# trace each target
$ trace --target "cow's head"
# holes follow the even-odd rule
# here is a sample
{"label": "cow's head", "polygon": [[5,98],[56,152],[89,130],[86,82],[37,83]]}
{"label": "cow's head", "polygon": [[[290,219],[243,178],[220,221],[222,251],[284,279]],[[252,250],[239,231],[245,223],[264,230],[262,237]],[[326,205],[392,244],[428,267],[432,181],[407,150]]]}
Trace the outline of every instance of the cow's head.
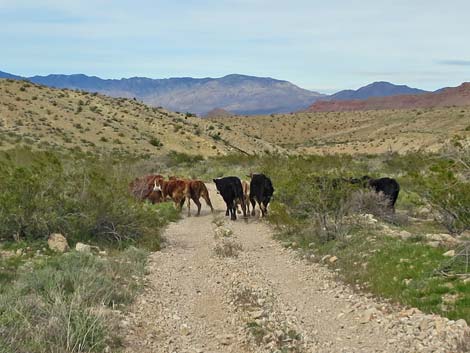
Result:
{"label": "cow's head", "polygon": [[154,180],[154,184],[153,189],[154,192],[159,192],[157,191],[161,192],[162,190],[160,185],[158,183],[157,185],[157,180]]}

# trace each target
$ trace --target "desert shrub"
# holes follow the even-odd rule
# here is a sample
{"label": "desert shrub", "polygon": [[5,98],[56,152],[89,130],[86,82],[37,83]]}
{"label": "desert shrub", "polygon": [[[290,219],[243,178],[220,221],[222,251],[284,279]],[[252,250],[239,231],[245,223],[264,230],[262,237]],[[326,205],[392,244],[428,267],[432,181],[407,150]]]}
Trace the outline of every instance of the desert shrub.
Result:
{"label": "desert shrub", "polygon": [[375,216],[383,219],[390,214],[391,210],[389,206],[389,199],[382,194],[374,191],[370,191],[366,189],[358,190],[352,194],[349,200],[348,199],[350,210],[354,212],[359,213],[371,214]]}
{"label": "desert shrub", "polygon": [[174,151],[171,151],[168,155],[168,161],[167,163],[169,167],[181,164],[192,164],[204,160],[203,156],[199,155],[191,155]]}
{"label": "desert shrub", "polygon": [[216,141],[218,141],[222,140],[221,135],[220,137],[220,133],[216,134],[210,134],[210,135],[212,138],[213,139]]}
{"label": "desert shrub", "polygon": [[443,158],[436,158],[423,173],[413,175],[419,191],[422,196],[439,214],[438,221],[447,228],[450,232],[457,233],[470,229],[470,183],[468,177],[470,170],[470,152],[466,151],[454,151],[452,155],[447,155]]}
{"label": "desert shrub", "polygon": [[352,193],[349,199],[348,199],[346,208],[352,213],[371,214],[377,218],[392,224],[403,226],[408,225],[408,217],[406,214],[396,213],[389,205],[389,199],[384,194],[365,189],[361,189]]}
{"label": "desert shrub", "polygon": [[[348,206],[347,201],[350,194],[354,189],[350,184],[342,182],[339,176],[346,163],[350,163],[347,158],[327,156],[327,158],[316,156],[306,158],[294,157],[283,158],[279,163],[279,156],[273,155],[263,158],[264,162],[260,169],[272,178],[276,192],[274,196],[273,208],[277,212],[283,213],[283,218],[287,224],[303,223],[319,237],[326,240],[334,238],[345,233],[348,227],[343,218],[348,214]],[[323,176],[312,172],[313,167],[327,171]],[[276,202],[280,202],[285,208],[276,206]],[[286,220],[292,218],[292,223]]]}
{"label": "desert shrub", "polygon": [[154,137],[155,138],[151,138],[149,141],[150,144],[156,147],[160,147],[163,146],[163,145],[159,139]]}
{"label": "desert shrub", "polygon": [[347,222],[345,222],[345,217],[350,211],[350,205],[348,202],[350,192],[353,188],[334,177],[313,177],[313,180],[310,180],[310,186],[304,192],[303,206],[306,210],[311,212],[310,219],[313,223],[317,235],[322,239],[327,240],[334,239],[339,236],[345,235],[349,227]]}

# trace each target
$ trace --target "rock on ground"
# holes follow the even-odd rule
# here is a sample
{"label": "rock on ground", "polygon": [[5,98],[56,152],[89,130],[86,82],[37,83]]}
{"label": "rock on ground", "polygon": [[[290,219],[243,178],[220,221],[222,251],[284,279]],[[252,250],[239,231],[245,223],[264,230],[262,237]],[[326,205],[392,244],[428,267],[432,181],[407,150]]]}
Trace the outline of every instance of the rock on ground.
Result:
{"label": "rock on ground", "polygon": [[48,241],[48,245],[51,250],[56,251],[62,253],[66,252],[69,250],[69,246],[67,240],[62,234],[58,233],[54,233],[49,236]]}

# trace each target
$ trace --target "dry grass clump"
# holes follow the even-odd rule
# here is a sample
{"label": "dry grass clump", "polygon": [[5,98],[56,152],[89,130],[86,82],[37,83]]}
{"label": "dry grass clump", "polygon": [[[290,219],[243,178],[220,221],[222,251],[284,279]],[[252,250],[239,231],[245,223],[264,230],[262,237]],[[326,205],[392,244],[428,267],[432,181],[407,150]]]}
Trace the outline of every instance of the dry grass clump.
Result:
{"label": "dry grass clump", "polygon": [[371,214],[377,217],[382,218],[390,214],[392,210],[389,205],[390,205],[389,199],[383,194],[368,190],[358,190],[352,194],[348,202],[350,210],[356,213]]}
{"label": "dry grass clump", "polygon": [[241,252],[243,248],[241,244],[232,240],[228,239],[223,239],[221,243],[217,244],[214,249],[215,254],[220,257],[238,257],[239,253]]}

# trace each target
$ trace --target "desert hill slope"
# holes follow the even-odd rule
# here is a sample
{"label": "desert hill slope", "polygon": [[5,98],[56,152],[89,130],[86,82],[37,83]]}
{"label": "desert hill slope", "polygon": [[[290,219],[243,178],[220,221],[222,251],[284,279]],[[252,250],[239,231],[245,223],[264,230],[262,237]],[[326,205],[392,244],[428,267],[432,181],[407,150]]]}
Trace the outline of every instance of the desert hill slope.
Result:
{"label": "desert hill slope", "polygon": [[171,151],[208,156],[238,152],[250,154],[271,152],[308,154],[315,153],[383,153],[391,150],[401,152],[419,149],[436,150],[450,141],[468,141],[470,137],[470,107],[456,107],[403,110],[355,111],[318,113],[312,112],[244,117],[237,116],[202,119],[187,114],[175,113],[159,108],[153,108],[131,99],[115,98],[79,91],[54,89],[24,81],[0,79],[0,148],[6,148],[20,143],[43,148],[78,149],[90,151],[152,155],[164,155]]}
{"label": "desert hill slope", "polygon": [[451,141],[469,144],[470,140],[470,107],[433,108],[406,110],[351,111],[341,112],[311,112],[248,117],[212,118],[208,120],[224,123],[233,130],[242,130],[254,137],[279,146],[294,153],[308,154],[317,153],[343,153],[347,154],[364,153],[382,153],[390,151],[402,153],[419,149],[430,151],[435,151]]}
{"label": "desert hill slope", "polygon": [[7,148],[12,145],[22,143],[33,146],[72,149],[81,149],[85,151],[101,151],[158,155],[174,151],[207,156],[227,153],[240,150],[250,154],[262,151],[273,151],[277,148],[269,143],[246,135],[242,130],[234,131],[220,123],[215,124],[193,116],[171,112],[160,108],[153,108],[131,99],[115,98],[79,91],[54,89],[29,82],[6,79],[0,79],[0,148]]}
{"label": "desert hill slope", "polygon": [[138,77],[118,79],[104,79],[94,76],[88,76],[84,74],[36,76],[25,78],[0,72],[0,77],[20,79],[26,79],[32,82],[50,87],[76,89],[101,93],[113,97],[136,98],[152,106],[161,106],[168,110],[195,113],[201,116],[215,108],[221,108],[236,114],[264,114],[295,111],[306,108],[318,98],[325,96],[319,93],[303,89],[287,81],[277,80],[272,78],[233,74],[218,78],[194,78],[188,77],[161,79],[153,79],[142,77]]}
{"label": "desert hill slope", "polygon": [[425,108],[435,107],[458,106],[466,106],[470,105],[470,83],[464,83],[456,88],[448,88],[429,93],[424,93],[416,95],[402,95],[386,97],[374,97],[362,100],[347,100],[325,101],[317,101],[307,109],[307,111],[314,112],[343,111],[373,110],[388,109],[402,109]]}

